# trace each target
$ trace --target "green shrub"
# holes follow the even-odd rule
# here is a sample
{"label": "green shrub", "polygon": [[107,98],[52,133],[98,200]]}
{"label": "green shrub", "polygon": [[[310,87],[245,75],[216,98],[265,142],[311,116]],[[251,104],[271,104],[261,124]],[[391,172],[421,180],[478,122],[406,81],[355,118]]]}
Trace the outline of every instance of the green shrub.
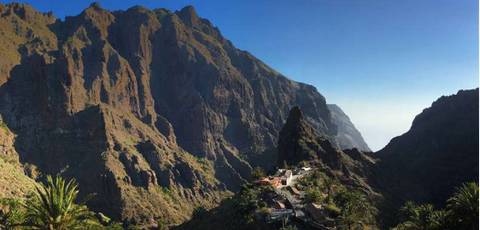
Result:
{"label": "green shrub", "polygon": [[25,216],[25,211],[22,207],[22,203],[18,200],[10,198],[1,198],[0,201],[0,209],[3,214],[4,215],[0,214],[0,229],[9,229],[14,230],[21,229],[20,225],[24,222]]}
{"label": "green shrub", "polygon": [[257,180],[265,177],[266,175],[264,171],[261,167],[255,167],[252,173],[252,178],[253,180]]}
{"label": "green shrub", "polygon": [[334,204],[333,203],[331,204],[327,204],[325,208],[330,215],[331,217],[336,218],[340,215],[341,211],[341,209]]}
{"label": "green shrub", "polygon": [[243,186],[243,190],[240,193],[240,195],[237,202],[238,202],[238,206],[239,210],[245,214],[247,214],[253,211],[259,207],[258,204],[258,193],[252,188],[247,187],[249,186]]}
{"label": "green shrub", "polygon": [[322,203],[325,199],[323,195],[319,190],[315,189],[311,189],[307,190],[305,195],[304,200],[307,203]]}
{"label": "green shrub", "polygon": [[263,201],[259,203],[259,207],[261,208],[265,208],[269,205],[264,201]]}

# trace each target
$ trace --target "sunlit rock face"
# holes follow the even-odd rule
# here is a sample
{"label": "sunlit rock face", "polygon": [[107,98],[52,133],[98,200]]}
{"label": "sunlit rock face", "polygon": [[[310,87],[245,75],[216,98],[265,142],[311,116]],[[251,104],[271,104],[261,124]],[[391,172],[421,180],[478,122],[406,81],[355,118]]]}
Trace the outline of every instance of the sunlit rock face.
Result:
{"label": "sunlit rock face", "polygon": [[82,194],[97,193],[90,207],[118,219],[153,226],[157,223],[175,224],[189,217],[195,203],[211,207],[250,178],[252,166],[274,167],[278,137],[292,107],[299,106],[303,111],[305,119],[315,132],[340,149],[363,146],[354,142],[345,141],[322,95],[312,86],[293,81],[275,71],[246,51],[237,50],[208,20],[200,18],[191,5],[177,12],[161,9],[152,10],[137,6],[125,11],[106,11],[96,2],[78,15],[60,21],[51,13],[41,13],[27,5],[13,3],[0,6],[0,118],[16,136],[13,144],[21,163],[35,166],[43,175],[58,173],[70,178],[75,177],[80,183]]}

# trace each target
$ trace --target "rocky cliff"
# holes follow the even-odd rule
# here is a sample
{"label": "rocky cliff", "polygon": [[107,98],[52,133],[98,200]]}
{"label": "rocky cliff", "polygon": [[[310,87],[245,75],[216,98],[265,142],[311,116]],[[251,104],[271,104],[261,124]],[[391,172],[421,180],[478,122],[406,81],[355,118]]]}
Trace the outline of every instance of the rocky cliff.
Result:
{"label": "rocky cliff", "polygon": [[340,107],[334,104],[327,104],[328,107],[332,114],[332,119],[333,117],[334,122],[338,127],[338,136],[341,136],[341,138],[338,138],[340,146],[341,147],[343,146],[354,147],[362,151],[371,152],[371,150],[368,145],[364,140],[360,132],[356,128],[349,118]]}
{"label": "rocky cliff", "polygon": [[374,167],[376,163],[374,159],[357,149],[342,150],[337,148],[327,139],[317,134],[304,117],[302,112],[299,107],[294,107],[291,111],[284,127],[280,133],[278,148],[277,166],[281,167],[285,164],[292,165],[298,165],[302,160],[306,162],[330,176],[337,178],[343,184],[347,186],[351,186],[364,191],[368,194],[373,196],[377,195],[366,182],[371,173],[370,169]]}
{"label": "rocky cliff", "polygon": [[0,6],[0,119],[15,136],[12,142],[22,166],[30,165],[42,175],[60,173],[67,177],[76,177],[84,194],[94,192],[98,194],[92,202],[93,208],[117,219],[153,226],[158,222],[175,225],[189,216],[193,203],[211,206],[250,178],[252,166],[260,165],[266,167],[275,163],[261,159],[275,159],[278,134],[287,118],[290,108],[298,104],[303,110],[305,119],[316,133],[325,137],[334,147],[347,148],[356,146],[340,133],[323,96],[312,86],[293,81],[272,69],[249,53],[237,49],[208,20],[200,18],[191,5],[177,12],[161,9],[152,10],[137,6],[125,11],[106,11],[97,2],[77,15],[60,21],[51,13],[41,13],[27,5],[13,3]]}
{"label": "rocky cliff", "polygon": [[415,118],[409,131],[402,135],[391,140],[385,148],[376,153],[376,157],[379,158],[378,173],[382,177],[377,177],[384,190],[391,194],[393,198],[403,201],[408,200],[432,203],[438,206],[443,206],[445,201],[462,182],[479,181],[479,167],[479,89],[471,90],[461,90],[455,95],[441,97]]}

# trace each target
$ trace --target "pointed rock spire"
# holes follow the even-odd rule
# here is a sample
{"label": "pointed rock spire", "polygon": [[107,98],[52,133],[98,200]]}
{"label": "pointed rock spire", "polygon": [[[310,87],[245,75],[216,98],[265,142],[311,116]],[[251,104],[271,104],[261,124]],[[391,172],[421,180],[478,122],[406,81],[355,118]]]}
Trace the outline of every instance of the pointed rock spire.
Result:
{"label": "pointed rock spire", "polygon": [[194,7],[190,5],[183,8],[177,13],[179,17],[183,22],[186,26],[191,27],[198,28],[199,26],[199,21],[200,19]]}
{"label": "pointed rock spire", "polygon": [[287,124],[297,124],[303,121],[303,115],[301,109],[297,106],[296,106],[292,108],[287,119]]}
{"label": "pointed rock spire", "polygon": [[92,8],[96,10],[101,10],[103,9],[100,4],[99,2],[94,2],[90,4],[89,8]]}

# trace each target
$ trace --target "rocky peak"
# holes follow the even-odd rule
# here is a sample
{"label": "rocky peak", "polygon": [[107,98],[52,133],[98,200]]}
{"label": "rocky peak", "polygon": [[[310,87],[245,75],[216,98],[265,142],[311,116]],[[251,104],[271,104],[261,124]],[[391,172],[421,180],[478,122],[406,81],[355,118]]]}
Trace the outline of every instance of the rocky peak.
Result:
{"label": "rocky peak", "polygon": [[42,13],[38,11],[29,5],[27,4],[16,3],[14,2],[15,3],[10,3],[5,6],[0,6],[0,12],[6,11],[7,15],[11,15],[13,14],[17,15],[20,19],[24,20],[29,23],[34,24],[40,24],[44,23],[47,24],[51,24],[55,22],[56,20],[52,12],[44,13]]}
{"label": "rocky peak", "polygon": [[317,134],[309,124],[303,117],[302,112],[298,106],[294,106],[290,112],[286,124],[280,133],[278,145],[277,166],[282,167],[286,163],[289,165],[297,165],[302,161],[306,161],[309,165],[314,166],[329,175],[335,177],[341,182],[346,185],[355,187],[364,191],[368,194],[374,193],[371,187],[365,183],[364,179],[369,173],[369,167],[375,163],[373,159],[356,149],[347,150],[343,151],[337,148],[327,139]]}
{"label": "rocky peak", "polygon": [[190,5],[181,9],[177,14],[182,21],[186,26],[195,28],[199,28],[199,22],[200,18],[197,13],[194,7]]}
{"label": "rocky peak", "polygon": [[100,4],[99,2],[94,2],[90,4],[89,8],[91,8],[97,11],[103,10],[103,9]]}
{"label": "rocky peak", "polygon": [[303,117],[301,109],[297,106],[296,106],[292,108],[290,112],[287,120],[287,124],[294,125],[300,125],[303,121]]}
{"label": "rocky peak", "polygon": [[[296,106],[291,109],[285,125],[279,135],[277,165],[282,166],[285,162],[289,164],[297,164],[303,160],[314,160],[318,159],[321,153],[325,153],[325,149],[329,150],[333,148],[330,142],[329,142],[324,138],[315,133],[315,131],[306,121],[303,117],[301,109],[297,106]],[[321,143],[325,146],[321,147],[320,143]]]}

